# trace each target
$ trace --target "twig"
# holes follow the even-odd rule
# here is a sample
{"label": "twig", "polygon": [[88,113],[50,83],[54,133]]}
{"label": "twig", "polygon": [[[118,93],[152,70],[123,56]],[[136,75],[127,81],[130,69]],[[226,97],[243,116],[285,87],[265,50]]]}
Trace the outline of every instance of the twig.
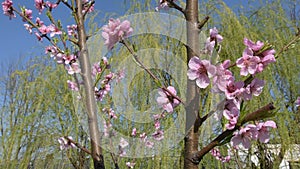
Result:
{"label": "twig", "polygon": [[[138,58],[138,57],[135,53],[132,48],[130,48],[128,44],[125,40],[121,40],[120,43],[123,44],[132,55],[134,59],[134,60],[139,66],[140,67],[146,71],[154,80],[154,81],[159,82],[159,80],[150,70],[146,68],[143,64]],[[184,105],[184,104],[181,98],[180,98],[174,94],[168,89],[164,86],[165,85],[160,84],[162,89],[163,90],[169,93],[172,97],[176,99]]]}

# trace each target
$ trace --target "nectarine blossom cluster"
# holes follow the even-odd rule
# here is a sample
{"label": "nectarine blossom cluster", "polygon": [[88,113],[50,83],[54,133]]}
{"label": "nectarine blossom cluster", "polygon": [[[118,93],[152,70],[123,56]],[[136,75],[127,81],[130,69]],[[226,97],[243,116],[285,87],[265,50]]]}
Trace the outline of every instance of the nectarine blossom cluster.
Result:
{"label": "nectarine blossom cluster", "polygon": [[[249,74],[253,77],[251,83],[246,83],[243,81],[236,81],[232,72],[228,69],[231,67],[230,60],[226,60],[222,63],[217,63],[216,67],[208,60],[201,60],[199,57],[195,56],[191,58],[188,64],[189,67],[187,75],[190,80],[195,80],[198,87],[204,89],[208,87],[212,80],[212,84],[211,91],[217,93],[222,93],[226,96],[223,113],[223,118],[227,120],[227,124],[225,126],[227,130],[231,130],[235,129],[239,119],[241,106],[241,102],[251,100],[253,96],[258,96],[260,95],[265,84],[265,82],[255,77],[255,75],[263,71],[270,63],[275,62],[275,50],[270,48],[270,46],[259,41],[255,43],[245,37],[244,42],[246,46],[241,58],[237,59],[236,66],[240,68],[240,75],[245,76]],[[269,142],[269,132],[268,128],[276,128],[275,122],[271,121],[254,124],[249,124],[235,132],[230,144],[234,146],[241,144],[246,148],[249,148],[251,144],[251,140],[258,140],[263,143]],[[223,37],[218,34],[218,30],[215,28],[210,29],[210,37],[207,39],[205,47],[205,53],[211,54],[216,47],[216,44],[222,43]],[[227,161],[220,157],[217,151],[213,150],[212,154],[222,161]]]}
{"label": "nectarine blossom cluster", "polygon": [[108,49],[111,50],[115,44],[124,38],[128,37],[132,32],[133,30],[130,26],[130,22],[127,20],[126,20],[122,22],[118,19],[110,19],[108,25],[103,26],[103,30],[102,35],[105,40],[105,45],[107,45]]}

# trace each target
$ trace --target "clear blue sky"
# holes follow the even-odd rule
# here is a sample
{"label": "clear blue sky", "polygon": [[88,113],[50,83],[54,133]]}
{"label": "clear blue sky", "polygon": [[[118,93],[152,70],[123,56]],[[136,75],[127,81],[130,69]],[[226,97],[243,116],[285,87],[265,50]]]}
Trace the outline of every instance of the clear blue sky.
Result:
{"label": "clear blue sky", "polygon": [[[0,23],[0,38],[1,36],[0,44],[0,67],[8,63],[13,62],[20,57],[24,57],[40,55],[44,53],[44,48],[48,43],[45,39],[43,43],[39,43],[34,34],[30,35],[24,28],[22,21],[20,17],[15,18],[11,20],[6,16],[3,15],[2,7],[1,6]],[[95,8],[100,11],[100,15],[103,16],[107,13],[116,13],[121,16],[125,13],[125,9],[124,5],[123,0],[98,0],[95,4]],[[33,18],[39,16],[37,12],[34,7],[34,0],[13,0],[15,6],[23,5],[28,8],[33,10]],[[56,13],[58,17],[62,17],[61,20],[70,21],[71,15],[67,12],[66,14],[67,8],[63,5],[57,9]],[[226,0],[225,2],[232,7],[237,7],[239,4],[247,2],[246,0],[242,2],[238,0]],[[153,4],[157,4],[158,0],[153,0]],[[66,23],[62,26],[66,27]],[[155,7],[153,5],[153,10]]]}

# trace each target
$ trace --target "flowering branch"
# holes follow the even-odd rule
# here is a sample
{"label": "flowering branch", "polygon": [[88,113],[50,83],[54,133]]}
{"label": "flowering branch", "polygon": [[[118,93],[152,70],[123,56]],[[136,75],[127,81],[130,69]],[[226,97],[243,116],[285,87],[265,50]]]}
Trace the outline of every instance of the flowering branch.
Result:
{"label": "flowering branch", "polygon": [[191,160],[193,163],[198,165],[201,161],[204,156],[205,155],[211,150],[215,147],[219,145],[224,139],[233,134],[233,132],[241,127],[241,126],[247,122],[255,120],[259,120],[267,117],[266,112],[276,109],[275,108],[273,104],[274,103],[270,103],[265,106],[261,108],[256,111],[249,114],[243,119],[241,123],[238,124],[231,130],[228,129],[224,131],[217,137],[206,146],[199,151],[195,153]]}
{"label": "flowering branch", "polygon": [[37,29],[37,30],[41,35],[42,33],[42,37],[44,37],[54,46],[55,46],[60,53],[65,53],[50,39],[51,38],[46,35],[48,34],[44,34],[40,31],[38,26],[32,22],[29,18],[25,16],[13,7],[10,8],[17,13],[17,14],[23,18],[32,26]]}

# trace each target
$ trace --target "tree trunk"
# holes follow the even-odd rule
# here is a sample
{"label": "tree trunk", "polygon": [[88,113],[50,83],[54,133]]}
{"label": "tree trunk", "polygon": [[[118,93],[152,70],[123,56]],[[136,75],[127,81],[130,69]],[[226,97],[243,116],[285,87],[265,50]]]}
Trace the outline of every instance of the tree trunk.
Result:
{"label": "tree trunk", "polygon": [[[197,88],[196,83],[193,81],[188,80],[187,84],[186,119],[186,130],[187,134],[185,138],[184,151],[184,169],[198,169],[198,165],[192,161],[193,153],[198,151],[198,145],[199,137],[198,126],[194,125],[197,118],[199,118],[198,112],[199,110],[199,88]],[[200,52],[199,47],[199,35],[198,22],[199,24],[198,17],[198,0],[187,0],[185,12],[185,17],[187,21],[187,58],[188,58],[187,62],[194,56],[199,56]]]}
{"label": "tree trunk", "polygon": [[79,55],[80,64],[82,72],[82,75],[84,83],[85,102],[88,116],[89,130],[91,141],[92,158],[94,163],[94,168],[97,169],[103,169],[105,168],[104,163],[102,152],[100,145],[100,134],[98,126],[97,115],[97,111],[96,102],[94,96],[94,91],[93,82],[91,76],[91,66],[89,58],[87,46],[86,41],[86,37],[84,23],[84,17],[82,11],[82,2],[81,0],[77,0],[76,3],[77,9],[76,14],[77,18],[78,38],[78,42],[80,50],[80,57]]}

